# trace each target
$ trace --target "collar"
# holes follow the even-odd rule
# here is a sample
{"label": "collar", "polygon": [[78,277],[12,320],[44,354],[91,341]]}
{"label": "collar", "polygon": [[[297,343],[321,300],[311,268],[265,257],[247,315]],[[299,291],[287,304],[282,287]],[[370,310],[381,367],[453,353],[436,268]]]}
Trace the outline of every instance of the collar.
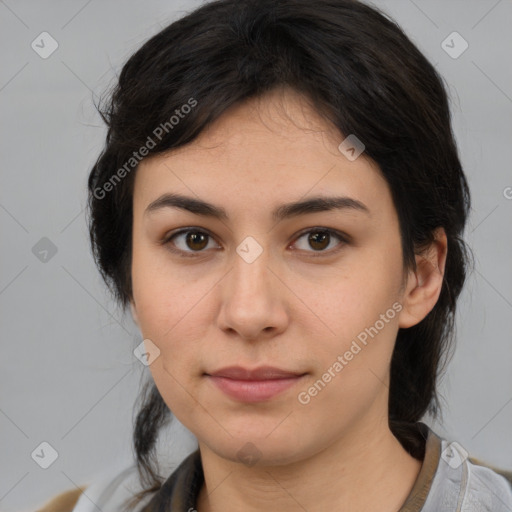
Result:
{"label": "collar", "polygon": [[[204,477],[199,448],[185,458],[175,471],[168,478],[149,502],[140,512],[188,512],[195,509],[197,497],[204,482]],[[425,424],[420,421],[408,427],[413,440],[412,444],[417,447],[414,451],[407,448],[410,453],[417,458],[423,458],[421,470],[409,495],[399,512],[420,512],[425,503],[433,481],[439,462],[441,454],[441,438],[436,434]]]}
{"label": "collar", "polygon": [[441,454],[441,438],[425,424],[421,422],[417,422],[414,426],[417,431],[424,439],[424,455],[421,469],[408,497],[398,512],[421,512],[433,483],[434,476],[437,470]]}

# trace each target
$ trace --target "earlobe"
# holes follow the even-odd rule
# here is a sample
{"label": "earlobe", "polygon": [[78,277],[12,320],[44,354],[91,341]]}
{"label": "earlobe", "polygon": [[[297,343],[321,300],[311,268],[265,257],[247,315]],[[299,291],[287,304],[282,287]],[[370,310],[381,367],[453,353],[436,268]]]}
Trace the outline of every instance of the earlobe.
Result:
{"label": "earlobe", "polygon": [[423,320],[434,307],[438,299],[442,289],[447,253],[447,239],[446,234],[443,228],[438,228],[435,233],[435,239],[431,246],[420,255],[416,255],[416,270],[409,273],[408,282],[402,301],[403,307],[399,319],[399,328],[407,328],[417,324]]}

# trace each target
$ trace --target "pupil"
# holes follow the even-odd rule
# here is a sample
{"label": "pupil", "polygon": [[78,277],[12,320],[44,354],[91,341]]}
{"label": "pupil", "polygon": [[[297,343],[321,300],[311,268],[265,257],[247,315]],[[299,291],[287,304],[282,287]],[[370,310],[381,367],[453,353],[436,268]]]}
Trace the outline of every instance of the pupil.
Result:
{"label": "pupil", "polygon": [[[329,238],[329,234],[325,232],[316,232],[315,234],[311,235],[310,234],[309,240],[313,248],[320,249],[325,248],[325,244],[323,245],[322,246],[322,242],[326,242],[324,241]],[[320,247],[315,247],[315,244],[320,244]],[[317,235],[320,234],[320,236]]]}
{"label": "pupil", "polygon": [[[201,249],[203,248],[208,244],[204,243],[206,239],[206,235],[203,233],[192,233],[194,232],[190,233],[188,237],[187,242],[187,244],[190,240],[192,244],[199,243],[201,247],[191,247],[189,248],[196,249]],[[200,244],[202,243],[197,241],[200,239],[202,239],[203,244]]]}

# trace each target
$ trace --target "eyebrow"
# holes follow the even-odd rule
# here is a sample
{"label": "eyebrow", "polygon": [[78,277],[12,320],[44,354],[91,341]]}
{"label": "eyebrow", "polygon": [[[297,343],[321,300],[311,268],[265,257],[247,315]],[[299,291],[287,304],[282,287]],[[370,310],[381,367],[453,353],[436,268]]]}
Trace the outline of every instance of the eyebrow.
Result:
{"label": "eyebrow", "polygon": [[[345,196],[325,197],[320,196],[305,200],[283,204],[279,206],[272,211],[272,220],[278,221],[297,216],[319,212],[337,210],[350,210],[362,212],[368,215],[371,215],[369,208],[359,200]],[[176,208],[188,211],[197,215],[215,218],[221,220],[229,220],[229,216],[224,208],[206,202],[195,198],[174,193],[166,193],[149,204],[145,210],[144,215],[152,213],[165,208]]]}

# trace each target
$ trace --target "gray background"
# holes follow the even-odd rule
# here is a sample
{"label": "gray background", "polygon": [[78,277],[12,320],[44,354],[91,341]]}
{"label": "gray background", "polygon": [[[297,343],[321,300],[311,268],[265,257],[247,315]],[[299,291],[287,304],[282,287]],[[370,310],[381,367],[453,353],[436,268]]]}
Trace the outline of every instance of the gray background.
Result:
{"label": "gray background", "polygon": [[[121,314],[106,292],[90,254],[84,212],[87,173],[102,147],[105,130],[90,101],[112,83],[126,58],[150,36],[200,3],[189,1],[24,1],[0,0],[0,93],[2,162],[0,192],[1,261],[0,276],[0,311],[2,339],[0,366],[0,510],[7,512],[33,509],[58,492],[86,483],[108,468],[127,465],[131,460],[131,435],[134,399],[147,370],[131,353],[141,339],[129,316]],[[391,14],[446,78],[452,103],[454,129],[475,202],[466,236],[476,256],[476,271],[469,278],[459,306],[457,350],[440,389],[445,399],[445,420],[436,430],[448,439],[457,441],[473,455],[512,470],[512,188],[512,131],[511,2],[507,0],[388,0],[373,3]],[[30,456],[43,440],[53,445],[59,457],[48,469],[41,469]],[[60,44],[54,54],[43,60],[30,45],[45,30]],[[459,58],[450,57],[440,44],[455,30],[470,44]],[[57,247],[57,253],[42,263],[31,250],[45,236]],[[169,447],[170,457],[182,457],[180,442]]]}

